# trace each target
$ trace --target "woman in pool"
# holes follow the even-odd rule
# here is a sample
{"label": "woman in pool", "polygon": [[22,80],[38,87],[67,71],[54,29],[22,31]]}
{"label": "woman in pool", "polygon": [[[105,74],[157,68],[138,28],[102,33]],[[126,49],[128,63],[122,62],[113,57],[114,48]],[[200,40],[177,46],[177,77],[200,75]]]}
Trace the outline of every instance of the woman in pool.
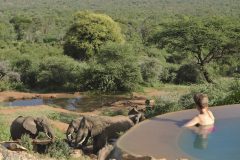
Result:
{"label": "woman in pool", "polygon": [[206,149],[208,145],[208,135],[213,132],[214,128],[214,121],[215,119],[212,113],[208,108],[208,96],[205,94],[197,93],[199,94],[195,94],[193,98],[197,106],[197,109],[200,113],[191,120],[184,125],[184,127],[189,127],[195,134],[196,132],[196,137],[194,141],[194,148],[201,149]]}
{"label": "woman in pool", "polygon": [[208,96],[206,94],[198,93],[199,94],[195,94],[193,98],[197,106],[197,109],[200,113],[191,120],[184,125],[184,127],[188,127],[197,126],[213,126],[215,119],[212,113],[208,108]]}

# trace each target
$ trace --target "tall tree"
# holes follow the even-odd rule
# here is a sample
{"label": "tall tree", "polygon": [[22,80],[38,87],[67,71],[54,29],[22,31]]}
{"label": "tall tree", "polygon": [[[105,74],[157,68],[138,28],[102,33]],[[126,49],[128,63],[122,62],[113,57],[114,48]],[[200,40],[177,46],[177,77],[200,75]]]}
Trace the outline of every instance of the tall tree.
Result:
{"label": "tall tree", "polygon": [[230,55],[239,54],[240,46],[240,23],[236,20],[220,18],[217,17],[205,19],[184,17],[176,21],[162,25],[163,29],[150,38],[149,41],[155,43],[160,48],[166,48],[169,53],[177,53],[185,57],[186,54],[189,54],[191,58],[195,59],[199,67],[207,82],[213,82],[207,70],[207,64],[226,57]]}
{"label": "tall tree", "polygon": [[121,30],[117,23],[112,20],[112,18],[106,15],[89,12],[78,12],[75,16],[74,18],[74,22],[67,32],[65,37],[64,52],[67,55],[71,56],[76,59],[83,60],[88,60],[94,53],[98,52],[99,49],[101,45],[105,44],[107,41],[118,42],[120,43],[124,41],[123,35],[121,34]]}

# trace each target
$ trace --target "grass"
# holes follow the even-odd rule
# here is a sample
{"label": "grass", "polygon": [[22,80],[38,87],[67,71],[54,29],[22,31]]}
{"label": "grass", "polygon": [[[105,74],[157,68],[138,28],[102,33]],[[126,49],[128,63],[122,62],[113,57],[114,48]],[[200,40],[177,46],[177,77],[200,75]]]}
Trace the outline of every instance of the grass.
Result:
{"label": "grass", "polygon": [[0,141],[5,141],[9,140],[10,136],[10,128],[8,124],[8,122],[7,124],[5,120],[6,118],[6,117],[1,115],[0,113]]}
{"label": "grass", "polygon": [[123,115],[127,116],[128,112],[128,110],[127,109],[123,109],[113,110],[107,108],[103,110],[101,114],[104,116],[112,116]]}
{"label": "grass", "polygon": [[73,119],[75,119],[79,117],[80,116],[76,114],[66,113],[52,112],[47,115],[47,116],[49,119],[56,120],[66,123],[70,123]]}
{"label": "grass", "polygon": [[[8,141],[10,137],[10,126],[13,120],[20,115],[25,116],[30,116],[39,117],[44,116],[42,117],[47,117],[52,120],[55,120],[67,123],[79,116],[78,115],[69,113],[62,113],[50,110],[49,108],[38,110],[23,110],[9,114],[6,113],[4,114],[5,107],[0,106],[0,142],[3,141]],[[66,137],[64,132],[61,131],[57,128],[53,126],[53,130],[55,134],[58,145],[53,147],[55,147],[55,148],[51,150],[51,156],[56,158],[57,160],[59,157],[59,155],[62,159],[75,160],[78,158],[76,158],[69,156],[69,152],[70,150],[64,144],[59,142],[64,142],[64,138]],[[40,159],[49,159],[50,154],[43,154],[33,153],[31,152],[34,156]],[[27,137],[23,137],[24,141],[24,146],[31,150],[30,146],[29,145]],[[82,155],[79,159],[88,160],[90,160],[90,158],[86,156]],[[60,146],[60,148],[56,147]],[[67,154],[66,155],[66,156],[63,155]]]}
{"label": "grass", "polygon": [[[30,109],[32,110],[23,110],[9,114],[0,114],[0,141],[8,141],[10,136],[10,126],[13,120],[20,115],[24,116],[43,117],[47,117],[48,119],[62,121],[60,122],[68,123],[73,119],[75,119],[78,115],[75,114],[61,113],[48,109],[38,110],[34,110]],[[55,133],[58,138],[65,138],[65,134],[57,128],[56,127],[52,127]],[[6,108],[7,107],[0,107],[0,112]]]}

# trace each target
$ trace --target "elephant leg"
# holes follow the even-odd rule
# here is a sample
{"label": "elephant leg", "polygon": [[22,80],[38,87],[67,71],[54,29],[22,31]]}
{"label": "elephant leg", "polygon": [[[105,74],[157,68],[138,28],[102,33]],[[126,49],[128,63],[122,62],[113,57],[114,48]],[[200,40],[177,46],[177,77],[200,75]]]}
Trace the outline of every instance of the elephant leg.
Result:
{"label": "elephant leg", "polygon": [[96,154],[97,154],[99,150],[103,148],[107,143],[107,138],[105,134],[101,134],[99,135],[94,137],[93,142],[93,153]]}

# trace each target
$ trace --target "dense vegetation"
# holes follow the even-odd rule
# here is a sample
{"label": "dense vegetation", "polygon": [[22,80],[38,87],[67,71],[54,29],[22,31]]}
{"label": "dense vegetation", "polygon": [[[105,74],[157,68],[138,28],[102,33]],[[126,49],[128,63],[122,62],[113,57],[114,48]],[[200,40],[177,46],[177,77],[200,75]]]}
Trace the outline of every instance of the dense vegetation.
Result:
{"label": "dense vegetation", "polygon": [[[211,106],[229,104],[240,103],[240,0],[235,0],[0,0],[0,91],[7,90],[15,90],[45,92],[68,91],[97,91],[110,93],[122,91],[126,92],[138,90],[145,86],[149,87],[170,86],[173,94],[157,97],[154,108],[146,111],[146,117],[151,117],[156,115],[179,110],[193,108],[194,104],[192,97],[194,93],[201,92],[208,94]],[[25,110],[24,113],[18,112],[7,116],[0,114],[0,140],[9,140],[9,125],[14,118],[19,115],[46,116],[51,119],[68,123],[79,115],[66,114],[50,111],[29,111]],[[69,146],[59,139],[49,148],[48,155],[58,158],[69,157]],[[101,114],[110,116],[114,116],[119,114],[126,115],[126,111],[121,109],[113,111],[107,109]],[[177,88],[188,86],[189,92],[179,94]],[[66,136],[55,128],[56,136],[62,138]],[[23,137],[26,147],[28,148],[30,142],[28,137]]]}
{"label": "dense vegetation", "polygon": [[150,0],[131,1],[127,0],[72,0],[68,1],[56,0],[45,0],[41,1],[27,0],[20,1],[14,0],[0,0],[0,90],[14,89],[21,90],[56,91],[77,91],[96,90],[105,92],[126,91],[135,90],[142,86],[153,86],[163,83],[192,84],[208,82],[213,84],[216,78],[223,77],[239,77],[240,71],[240,55],[239,51],[240,41],[240,24],[238,20],[240,15],[240,2],[236,0],[210,0],[206,1],[190,0]]}

